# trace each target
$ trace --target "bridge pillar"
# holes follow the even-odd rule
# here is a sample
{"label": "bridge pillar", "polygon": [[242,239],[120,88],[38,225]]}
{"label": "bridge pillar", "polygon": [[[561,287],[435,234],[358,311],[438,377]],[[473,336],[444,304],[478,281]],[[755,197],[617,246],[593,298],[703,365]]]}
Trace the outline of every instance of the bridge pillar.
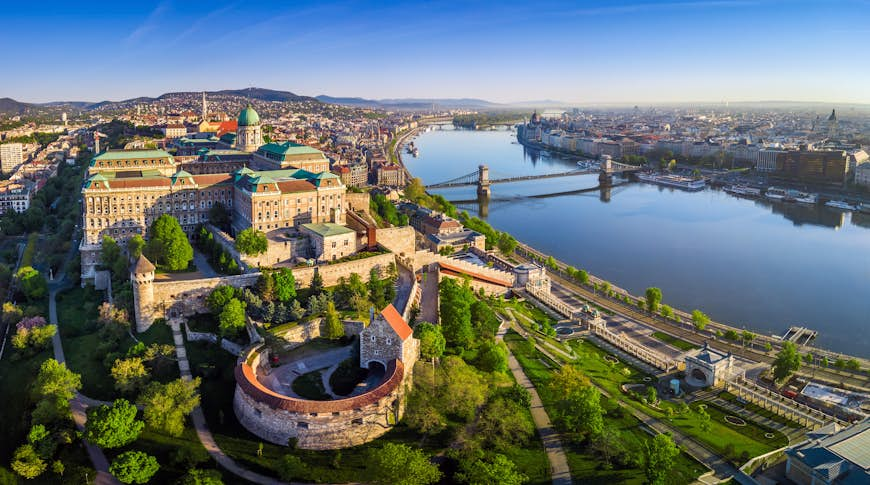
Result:
{"label": "bridge pillar", "polygon": [[489,177],[488,166],[484,165],[479,165],[477,194],[479,198],[484,198],[488,199],[491,194],[490,182]]}

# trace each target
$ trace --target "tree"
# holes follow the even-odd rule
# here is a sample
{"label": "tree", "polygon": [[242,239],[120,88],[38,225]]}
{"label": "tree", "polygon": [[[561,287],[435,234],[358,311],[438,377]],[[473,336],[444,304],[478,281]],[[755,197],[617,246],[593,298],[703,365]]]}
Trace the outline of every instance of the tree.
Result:
{"label": "tree", "polygon": [[710,415],[706,411],[704,407],[699,407],[698,409],[699,425],[700,429],[704,432],[709,432],[712,427]]}
{"label": "tree", "polygon": [[127,250],[130,258],[134,260],[138,258],[142,253],[145,247],[146,243],[143,237],[139,234],[135,234],[127,241]]}
{"label": "tree", "polygon": [[245,326],[245,307],[244,303],[234,297],[225,305],[219,316],[219,328],[222,335],[235,335],[239,330]]}
{"label": "tree", "polygon": [[217,201],[209,210],[208,215],[210,223],[217,227],[225,230],[228,229],[231,221],[231,214],[223,204]]}
{"label": "tree", "polygon": [[561,368],[554,374],[548,385],[553,395],[558,397],[555,406],[555,413],[559,422],[570,432],[589,437],[599,435],[604,426],[603,419],[603,412],[600,401],[600,393],[591,385],[586,377],[575,367],[568,365]]}
{"label": "tree", "polygon": [[186,235],[177,220],[169,214],[163,214],[153,222],[149,230],[149,240],[145,249],[146,256],[157,264],[163,266],[172,271],[185,270],[193,258],[193,250]]}
{"label": "tree", "polygon": [[487,449],[505,450],[514,445],[524,444],[534,436],[535,429],[533,423],[529,418],[527,408],[517,402],[501,397],[489,401],[481,413],[476,426],[475,435],[483,440]]}
{"label": "tree", "polygon": [[314,296],[320,295],[323,291],[324,287],[324,284],[322,276],[319,271],[315,269],[310,285],[311,294]]}
{"label": "tree", "polygon": [[268,249],[268,242],[266,234],[251,227],[240,231],[236,236],[235,246],[239,251],[241,253],[250,256],[254,256],[266,253]]}
{"label": "tree", "polygon": [[37,453],[33,445],[29,444],[25,444],[16,449],[11,466],[14,471],[26,479],[32,479],[37,477],[44,473],[47,468],[47,464]]}
{"label": "tree", "polygon": [[740,337],[738,333],[734,329],[730,329],[726,331],[724,335],[726,339],[733,341],[737,341]]}
{"label": "tree", "polygon": [[414,337],[420,340],[420,353],[422,358],[430,360],[434,363],[435,359],[440,358],[444,353],[446,342],[440,327],[427,322],[419,322],[414,329]]}
{"label": "tree", "polygon": [[194,468],[188,469],[188,471],[180,481],[178,485],[223,485],[223,483],[220,472],[216,470],[202,470]]}
{"label": "tree", "polygon": [[118,277],[127,276],[127,259],[122,253],[120,247],[114,239],[108,235],[104,235],[102,239],[101,250],[101,265],[110,270],[114,276]]}
{"label": "tree", "polygon": [[117,456],[112,462],[109,470],[113,476],[123,483],[128,484],[142,484],[147,483],[160,467],[155,457],[140,451],[127,451]]}
{"label": "tree", "polygon": [[488,340],[483,342],[478,351],[478,356],[476,362],[477,366],[482,370],[486,372],[507,372],[508,368],[508,350],[504,343],[498,343]]}
{"label": "tree", "polygon": [[644,471],[647,479],[650,484],[658,485],[665,483],[668,474],[674,464],[674,460],[678,456],[680,452],[670,435],[666,434],[658,434],[646,442],[644,450]]}
{"label": "tree", "polygon": [[480,458],[473,460],[463,460],[460,464],[460,470],[456,475],[457,481],[470,485],[487,485],[497,483],[501,485],[521,485],[527,481],[528,477],[517,470],[515,464],[508,459],[505,455],[496,453],[488,459]]}
{"label": "tree", "polygon": [[422,198],[426,195],[425,188],[420,178],[415,178],[411,179],[409,183],[405,186],[404,191],[404,197],[410,201],[416,202]]}
{"label": "tree", "polygon": [[498,249],[505,255],[509,255],[513,253],[518,245],[517,240],[507,232],[503,232],[499,234],[497,245]]}
{"label": "tree", "polygon": [[288,302],[296,297],[296,286],[295,279],[292,272],[289,268],[282,268],[274,274],[275,292],[276,299],[282,302]]}
{"label": "tree", "polygon": [[236,289],[234,287],[227,285],[217,286],[206,298],[206,302],[212,314],[219,315],[227,303],[236,297],[237,293]]}
{"label": "tree", "polygon": [[662,297],[662,291],[657,287],[650,287],[646,289],[645,293],[647,308],[648,312],[654,313],[658,311],[661,303]]}
{"label": "tree", "polygon": [[781,380],[789,376],[790,374],[799,370],[801,363],[801,359],[796,346],[793,342],[785,341],[772,366],[774,378],[777,380]]}
{"label": "tree", "polygon": [[329,301],[327,304],[325,315],[326,331],[326,337],[333,340],[338,339],[345,336],[344,326],[340,319],[333,302]]}
{"label": "tree", "polygon": [[28,301],[33,302],[45,298],[48,292],[47,282],[40,272],[30,266],[26,266],[19,269],[16,275],[19,287]]}
{"label": "tree", "polygon": [[87,418],[84,437],[90,442],[102,448],[118,448],[131,443],[136,440],[144,427],[145,423],[137,419],[138,410],[132,403],[123,399],[117,399],[111,406],[103,405],[96,407],[92,407],[87,410]]}
{"label": "tree", "polygon": [[148,387],[140,398],[140,402],[144,408],[143,416],[147,425],[156,430],[164,432],[172,436],[180,436],[184,428],[184,417],[190,413],[199,404],[200,400],[198,393],[200,378],[198,377],[190,381],[178,379],[166,384],[153,383]]}
{"label": "tree", "polygon": [[710,320],[708,316],[698,309],[694,309],[692,313],[692,319],[693,325],[697,332],[703,331],[709,322]]}
{"label": "tree", "polygon": [[747,330],[743,330],[741,336],[743,343],[744,347],[747,344],[751,344],[751,342],[755,339],[756,335],[753,333]]}
{"label": "tree", "polygon": [[582,270],[578,270],[575,274],[575,279],[580,283],[584,285],[588,285],[589,283],[589,275],[587,271],[580,269]]}
{"label": "tree", "polygon": [[437,482],[441,479],[441,473],[437,466],[431,463],[426,455],[422,451],[413,449],[403,444],[387,443],[379,448],[371,449],[368,454],[367,466],[374,483],[386,485],[425,485]]}
{"label": "tree", "polygon": [[308,481],[308,466],[297,456],[287,454],[289,455],[284,455],[278,463],[278,471],[279,477],[288,482],[295,480]]}
{"label": "tree", "polygon": [[379,272],[377,268],[373,267],[370,271],[368,284],[369,294],[369,299],[375,307],[379,309],[385,307],[387,303],[386,300],[386,296],[383,282],[381,281]]}
{"label": "tree", "polygon": [[81,387],[81,377],[67,368],[65,364],[53,359],[48,359],[41,364],[32,392],[34,397],[39,400],[37,408],[34,412],[34,422],[49,422],[59,418],[63,418],[69,415],[69,401]]}
{"label": "tree", "polygon": [[142,388],[147,382],[149,378],[149,371],[145,368],[142,357],[131,357],[124,359],[119,359],[115,360],[111,368],[110,373],[115,381],[115,386],[117,390],[123,393],[131,393]]}
{"label": "tree", "polygon": [[441,319],[442,331],[449,346],[456,347],[468,347],[474,339],[471,322],[471,314],[470,309],[473,296],[467,282],[462,287],[452,278],[444,278],[439,285],[440,300],[439,305],[439,312]]}

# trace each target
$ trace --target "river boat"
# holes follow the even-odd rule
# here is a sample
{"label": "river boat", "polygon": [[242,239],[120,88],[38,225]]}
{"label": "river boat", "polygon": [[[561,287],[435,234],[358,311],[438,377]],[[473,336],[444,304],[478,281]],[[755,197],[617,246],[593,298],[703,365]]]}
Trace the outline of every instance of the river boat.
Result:
{"label": "river boat", "polygon": [[670,174],[664,174],[660,175],[649,173],[639,173],[637,176],[639,180],[660,185],[678,188],[683,190],[694,191],[698,191],[703,190],[706,186],[706,180],[702,178],[694,178]]}
{"label": "river boat", "polygon": [[734,195],[750,197],[759,197],[761,194],[761,190],[757,188],[740,185],[732,185],[724,189],[725,191]]}
{"label": "river boat", "polygon": [[828,207],[848,211],[852,211],[856,210],[856,207],[843,201],[836,200],[832,200],[824,204]]}
{"label": "river boat", "polygon": [[798,203],[807,204],[816,204],[819,202],[819,198],[818,194],[799,191],[790,191],[789,198]]}
{"label": "river boat", "polygon": [[769,187],[765,193],[765,197],[772,200],[785,200],[788,194],[786,190],[782,188],[778,187]]}
{"label": "river boat", "polygon": [[863,213],[870,214],[870,203],[861,203],[857,205],[857,210]]}

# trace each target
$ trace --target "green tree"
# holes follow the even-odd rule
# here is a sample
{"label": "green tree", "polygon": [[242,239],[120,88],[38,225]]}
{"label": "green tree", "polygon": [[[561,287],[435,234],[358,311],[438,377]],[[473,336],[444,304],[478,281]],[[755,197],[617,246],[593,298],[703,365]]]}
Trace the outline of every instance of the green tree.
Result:
{"label": "green tree", "polygon": [[521,485],[528,481],[528,477],[519,471],[514,464],[505,455],[496,453],[487,459],[483,458],[479,458],[474,460],[463,460],[460,464],[460,470],[456,475],[456,479],[461,483],[472,485],[488,485],[492,484],[507,485]]}
{"label": "green tree", "polygon": [[557,399],[555,407],[555,415],[562,426],[570,432],[590,437],[600,434],[604,426],[603,419],[603,411],[600,401],[600,393],[576,367],[567,365],[555,372],[548,385],[550,390]]}
{"label": "green tree", "polygon": [[801,358],[796,346],[793,342],[785,341],[772,366],[774,378],[778,380],[784,379],[794,372],[800,369],[801,362]]}
{"label": "green tree", "polygon": [[289,268],[282,268],[274,274],[275,286],[275,295],[277,299],[282,302],[288,302],[296,297],[296,286],[295,279],[292,272]]}
{"label": "green tree", "polygon": [[744,346],[747,344],[751,344],[751,342],[755,339],[756,335],[753,333],[747,330],[743,330],[741,334],[741,338]]}
{"label": "green tree", "polygon": [[343,324],[340,319],[337,311],[333,302],[329,301],[327,304],[325,315],[326,333],[326,337],[335,340],[344,337],[345,333]]}
{"label": "green tree", "polygon": [[425,359],[430,360],[434,363],[435,359],[439,358],[443,355],[446,346],[446,342],[440,327],[427,322],[419,322],[414,329],[414,337],[420,340],[420,355]]}
{"label": "green tree", "polygon": [[236,289],[234,287],[227,285],[222,285],[217,287],[210,293],[206,299],[206,302],[212,314],[219,315],[227,303],[236,297],[237,293]]}
{"label": "green tree", "polygon": [[382,447],[369,450],[367,461],[367,466],[374,483],[385,485],[426,485],[438,482],[441,477],[441,473],[437,466],[431,463],[425,453],[403,444],[385,443]]}
{"label": "green tree", "polygon": [[711,417],[706,411],[704,407],[699,407],[697,412],[699,420],[699,426],[702,431],[706,433],[710,431],[712,427]]}
{"label": "green tree", "polygon": [[483,342],[478,350],[478,356],[476,361],[477,367],[486,372],[507,372],[508,368],[508,353],[507,348],[504,343],[498,343],[488,340]]}
{"label": "green tree", "polygon": [[575,279],[580,283],[584,285],[588,285],[589,283],[589,275],[587,271],[581,269],[576,272]]}
{"label": "green tree", "polygon": [[692,313],[692,319],[693,325],[697,332],[703,331],[708,324],[710,320],[708,316],[698,309],[694,309]]}
{"label": "green tree", "polygon": [[662,293],[660,288],[656,287],[650,287],[646,289],[645,293],[647,308],[648,311],[654,313],[658,311],[661,303],[662,297]]}
{"label": "green tree", "polygon": [[308,481],[308,466],[298,456],[287,454],[289,455],[284,455],[278,463],[278,473],[282,480],[288,481]]}
{"label": "green tree", "polygon": [[85,439],[99,447],[108,449],[122,447],[135,441],[144,427],[145,423],[137,419],[138,410],[132,403],[123,399],[117,399],[111,406],[103,405],[96,407],[92,407],[87,410],[87,418],[84,435]]}
{"label": "green tree", "polygon": [[145,249],[146,256],[157,264],[163,266],[172,271],[185,270],[193,258],[193,250],[186,235],[177,220],[169,214],[163,214],[153,222],[149,230],[149,240]]}
{"label": "green tree", "polygon": [[182,477],[178,485],[223,485],[223,483],[220,472],[216,470],[203,470],[192,468]]}
{"label": "green tree", "polygon": [[323,292],[324,286],[323,278],[319,271],[315,269],[310,285],[310,288],[312,296],[318,296]]}
{"label": "green tree", "polygon": [[515,401],[500,397],[491,400],[486,405],[481,413],[476,426],[475,435],[484,441],[487,449],[505,450],[515,445],[521,445],[527,443],[534,435],[535,430],[534,425],[530,418],[526,407]]}
{"label": "green tree", "polygon": [[415,178],[411,179],[409,183],[405,186],[404,191],[404,197],[412,202],[416,202],[425,197],[426,193],[425,188],[420,178]]}
{"label": "green tree", "polygon": [[122,252],[120,247],[114,239],[108,235],[104,235],[102,239],[101,250],[101,265],[110,270],[115,277],[127,277],[128,264],[127,259]]}
{"label": "green tree", "polygon": [[245,308],[244,303],[234,297],[226,304],[219,315],[219,328],[222,335],[234,335],[245,326]]}
{"label": "green tree", "polygon": [[730,329],[725,332],[725,338],[732,341],[738,341],[740,337],[738,333],[734,330]]}
{"label": "green tree", "polygon": [[223,204],[217,201],[208,211],[209,222],[215,226],[224,230],[228,230],[231,222],[231,214]]}
{"label": "green tree", "polygon": [[456,347],[469,347],[474,339],[472,328],[470,307],[473,299],[473,295],[467,282],[461,287],[453,278],[443,278],[439,285],[440,300],[439,305],[439,312],[441,319],[442,331],[449,346]]}
{"label": "green tree", "polygon": [[142,388],[147,382],[150,376],[148,371],[144,365],[142,357],[131,357],[124,359],[119,359],[115,360],[111,368],[110,373],[115,382],[115,388],[122,393],[132,393]]}
{"label": "green tree", "polygon": [[31,393],[39,401],[33,415],[35,422],[40,423],[50,422],[59,418],[66,418],[69,414],[69,402],[81,387],[81,376],[68,369],[65,364],[53,359],[48,359],[42,363]]}
{"label": "green tree", "polygon": [[243,230],[236,235],[235,245],[240,253],[250,256],[254,256],[266,253],[268,249],[268,241],[266,235],[261,231],[259,231],[251,227]]}
{"label": "green tree", "polygon": [[140,451],[127,451],[117,456],[112,462],[110,466],[110,473],[121,482],[127,484],[142,484],[147,483],[160,467],[155,457]]}
{"label": "green tree", "polygon": [[27,300],[31,302],[43,299],[47,295],[48,291],[47,283],[43,275],[35,269],[29,266],[26,266],[19,269],[16,275],[19,287]]}
{"label": "green tree", "polygon": [[499,234],[497,245],[498,248],[503,254],[508,255],[512,254],[518,246],[517,240],[507,232],[503,232]]}
{"label": "green tree", "polygon": [[47,468],[46,462],[39,456],[32,444],[25,444],[15,450],[11,467],[16,473],[27,479],[33,479],[41,475]]}
{"label": "green tree", "polygon": [[675,314],[673,308],[666,304],[662,304],[660,307],[660,312],[663,317],[668,318],[674,318]]}
{"label": "green tree", "polygon": [[669,434],[658,434],[647,442],[644,449],[644,470],[648,483],[656,485],[664,484],[677,456],[681,453]]}
{"label": "green tree", "polygon": [[173,436],[180,436],[184,428],[184,419],[200,402],[198,391],[201,379],[198,377],[190,381],[178,379],[166,384],[158,383],[151,383],[140,398],[140,402],[144,408],[144,420],[149,427]]}
{"label": "green tree", "polygon": [[145,247],[146,243],[143,237],[139,234],[135,234],[127,241],[127,249],[130,259],[136,260],[142,253]]}
{"label": "green tree", "polygon": [[387,303],[386,298],[386,294],[384,286],[384,282],[381,281],[378,269],[373,267],[370,271],[368,284],[369,298],[372,303],[376,308],[380,309],[385,307]]}

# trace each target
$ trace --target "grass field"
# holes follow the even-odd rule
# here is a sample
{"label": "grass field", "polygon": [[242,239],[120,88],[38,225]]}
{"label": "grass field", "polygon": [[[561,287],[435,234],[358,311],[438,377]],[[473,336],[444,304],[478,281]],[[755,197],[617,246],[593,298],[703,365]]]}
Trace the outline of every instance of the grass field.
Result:
{"label": "grass field", "polygon": [[666,343],[678,349],[685,351],[696,349],[699,347],[686,341],[668,334],[661,332],[657,331],[652,334],[654,338]]}
{"label": "grass field", "polygon": [[[616,483],[643,484],[646,480],[642,470],[638,467],[621,467],[614,465],[612,469],[605,466],[601,457],[584,445],[579,445],[563,440],[566,445],[566,452],[573,479],[577,483],[607,484]],[[538,351],[529,352],[522,344],[522,337],[510,331],[505,339],[527,375],[535,385],[544,403],[545,408],[552,407],[552,402],[556,397],[549,394],[546,388],[553,371],[542,362],[544,356]],[[626,413],[609,412],[605,417],[605,426],[614,431],[619,440],[627,450],[638,454],[649,435],[641,429],[639,421]],[[680,453],[669,476],[669,483],[690,483],[707,469],[684,453]]]}

